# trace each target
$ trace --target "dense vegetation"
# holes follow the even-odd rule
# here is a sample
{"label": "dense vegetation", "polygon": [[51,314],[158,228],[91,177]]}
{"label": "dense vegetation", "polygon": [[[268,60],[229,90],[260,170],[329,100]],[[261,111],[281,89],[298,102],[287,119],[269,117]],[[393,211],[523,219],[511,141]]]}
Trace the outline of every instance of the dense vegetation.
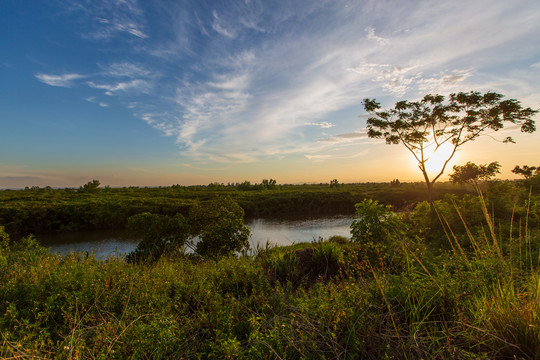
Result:
{"label": "dense vegetation", "polygon": [[[343,214],[353,214],[354,205],[366,198],[372,198],[397,209],[401,209],[426,199],[425,185],[418,183],[400,183],[396,180],[392,183],[342,184],[337,183],[314,185],[276,185],[273,181],[264,181],[260,184],[251,184],[247,182],[229,185],[215,184],[185,187],[177,185],[169,187],[149,188],[130,187],[126,188],[99,188],[95,182],[91,182],[78,189],[29,188],[22,190],[0,190],[0,223],[12,237],[23,235],[97,229],[115,229],[124,228],[129,217],[144,212],[171,216],[177,213],[187,216],[190,208],[195,204],[228,195],[242,207],[247,217],[271,217]],[[437,198],[448,192],[462,194],[466,191],[465,187],[448,184],[440,184],[436,189]]]}
{"label": "dense vegetation", "polygon": [[[338,237],[280,248],[261,247],[241,256],[207,257],[184,253],[162,254],[157,261],[128,263],[121,258],[113,257],[100,261],[90,254],[73,254],[63,257],[47,253],[32,236],[10,242],[6,233],[0,230],[0,357],[23,358],[119,358],[360,359],[540,359],[540,209],[539,178],[532,176],[523,182],[500,182],[478,183],[477,194],[448,194],[434,203],[419,202],[410,212],[394,213],[387,205],[387,199],[358,199],[356,209],[359,216],[351,227],[351,239]],[[159,213],[170,211],[167,218],[174,219],[175,200],[187,207],[197,196],[163,196],[176,191],[195,195],[196,189],[166,188],[134,190],[124,203],[144,204],[135,206],[123,216],[154,203]],[[220,190],[238,201],[245,209],[263,199],[273,199],[268,190],[239,191]],[[324,199],[329,190],[310,186],[308,193],[284,187],[276,198],[303,198]],[[368,187],[404,194],[417,188],[366,185],[355,188],[368,193]],[[51,202],[61,203],[64,197],[80,196],[68,191],[50,190]],[[98,210],[108,196],[93,194],[79,203],[94,201]],[[118,203],[128,189],[106,189]],[[337,197],[353,194],[353,185],[336,190]],[[163,222],[163,229],[184,224],[179,216],[174,223]],[[30,204],[46,194],[36,193],[34,201],[29,194],[22,203]],[[214,197],[205,187],[198,200]],[[137,190],[146,194],[137,198]]]}

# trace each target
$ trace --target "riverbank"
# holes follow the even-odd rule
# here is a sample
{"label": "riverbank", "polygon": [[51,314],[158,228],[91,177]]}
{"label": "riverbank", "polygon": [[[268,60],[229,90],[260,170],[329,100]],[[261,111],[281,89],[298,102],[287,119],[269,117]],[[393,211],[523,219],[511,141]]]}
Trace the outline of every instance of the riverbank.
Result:
{"label": "riverbank", "polygon": [[[353,220],[352,216],[338,216],[328,217],[315,217],[300,219],[267,219],[259,218],[246,220],[246,225],[251,231],[249,242],[251,247],[265,246],[267,242],[272,245],[284,246],[302,242],[308,242],[337,235],[350,238],[350,226]],[[37,237],[40,243],[54,253],[68,254],[70,252],[91,252],[98,258],[105,257],[116,254],[120,256],[135,250],[140,240],[127,236],[124,230],[92,230],[66,233],[41,235]]]}

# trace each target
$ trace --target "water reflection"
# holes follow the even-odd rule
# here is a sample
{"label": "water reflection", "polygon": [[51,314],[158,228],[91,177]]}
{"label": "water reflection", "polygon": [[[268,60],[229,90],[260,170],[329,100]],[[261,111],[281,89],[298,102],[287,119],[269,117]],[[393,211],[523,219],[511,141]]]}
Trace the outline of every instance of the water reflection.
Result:
{"label": "water reflection", "polygon": [[[325,238],[335,235],[350,237],[350,225],[353,220],[351,216],[338,216],[336,217],[296,220],[283,220],[255,219],[247,221],[246,225],[250,228],[252,235],[249,242],[253,248],[258,244],[263,246],[267,243],[278,245],[289,245],[295,243],[311,241],[320,237]],[[135,250],[139,240],[128,237],[121,231],[112,231],[94,231],[59,234],[38,237],[41,243],[55,253],[67,254],[71,251],[85,251],[92,252],[99,257],[104,257],[114,254],[125,254]]]}

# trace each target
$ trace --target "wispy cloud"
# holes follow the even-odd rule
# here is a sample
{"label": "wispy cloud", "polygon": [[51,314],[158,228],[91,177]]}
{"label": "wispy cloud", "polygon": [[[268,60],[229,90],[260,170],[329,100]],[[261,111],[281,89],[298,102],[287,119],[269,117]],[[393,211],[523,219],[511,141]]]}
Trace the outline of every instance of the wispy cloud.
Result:
{"label": "wispy cloud", "polygon": [[108,40],[120,34],[128,34],[140,39],[146,39],[148,36],[144,29],[144,14],[138,4],[137,0],[107,0],[87,1],[83,2],[75,0],[65,0],[66,11],[81,16],[90,27],[82,34],[83,38],[98,40]]}
{"label": "wispy cloud", "polygon": [[64,87],[70,87],[74,86],[74,81],[80,79],[87,77],[81,74],[73,73],[68,73],[60,75],[42,74],[36,74],[35,77],[40,81],[51,86]]}
{"label": "wispy cloud", "polygon": [[429,93],[435,93],[444,94],[453,91],[458,90],[462,82],[473,75],[472,71],[464,70],[455,70],[449,73],[442,72],[434,76],[434,77],[419,79],[418,84],[419,89],[424,92]]}
{"label": "wispy cloud", "polygon": [[[99,71],[84,83],[118,98],[140,119],[168,136],[174,136],[182,155],[193,159],[226,162],[251,162],[257,159],[298,154],[315,157],[331,146],[347,147],[367,138],[366,133],[355,131],[359,128],[357,116],[337,112],[358,107],[364,97],[381,97],[390,102],[403,97],[414,98],[429,92],[445,93],[480,83],[479,75],[488,67],[503,66],[514,58],[517,51],[500,51],[514,48],[522,35],[538,32],[538,15],[514,4],[485,1],[469,2],[462,0],[434,5],[428,1],[419,1],[414,8],[403,2],[394,3],[392,7],[376,5],[372,2],[315,2],[308,4],[233,1],[226,6],[217,2],[202,3],[195,1],[159,7],[159,24],[150,25],[151,14],[135,0],[115,1],[100,0],[101,7],[84,2],[85,14],[92,14],[88,37],[107,39],[126,34],[132,37],[126,44],[127,51],[99,64]],[[341,134],[329,136],[323,132],[330,128],[340,129]],[[151,42],[144,40],[150,34],[168,34],[154,37]],[[62,84],[62,79],[49,79],[53,83]],[[64,85],[78,80],[65,78]],[[525,15],[530,19],[518,26]]]}
{"label": "wispy cloud", "polygon": [[312,122],[310,123],[306,123],[303,125],[310,126],[317,126],[324,129],[334,127],[335,125],[329,122]]}
{"label": "wispy cloud", "polygon": [[145,77],[150,75],[150,70],[146,69],[144,65],[127,62],[120,62],[118,63],[114,63],[107,65],[100,65],[106,75],[116,77],[131,77],[129,78],[138,77]]}
{"label": "wispy cloud", "polygon": [[94,103],[101,107],[109,107],[109,104],[106,103],[101,101],[97,101],[95,97],[91,96],[93,97],[87,97],[85,100],[89,102]]}
{"label": "wispy cloud", "polygon": [[105,94],[111,96],[115,95],[119,92],[127,92],[131,91],[140,92],[146,92],[152,87],[147,81],[139,79],[135,79],[130,81],[124,82],[119,82],[111,84],[106,84],[104,83],[100,84],[90,81],[86,84],[93,88],[105,90]]}
{"label": "wispy cloud", "polygon": [[362,131],[340,134],[325,138],[321,139],[318,140],[321,142],[336,143],[343,142],[348,142],[355,141],[359,139],[366,139],[367,137],[367,131],[363,130]]}
{"label": "wispy cloud", "polygon": [[367,37],[369,40],[373,40],[377,42],[382,45],[386,45],[389,43],[389,39],[384,38],[376,35],[375,32],[375,30],[372,26],[368,27],[364,30],[367,32]]}
{"label": "wispy cloud", "polygon": [[370,76],[374,82],[382,82],[382,89],[391,93],[397,96],[403,96],[410,88],[412,83],[420,77],[422,73],[418,73],[409,74],[418,66],[399,66],[388,64],[381,64],[364,62],[356,67],[346,69],[364,76]]}
{"label": "wispy cloud", "polygon": [[332,157],[331,155],[305,155],[306,158],[310,160],[319,161],[323,161],[328,159]]}

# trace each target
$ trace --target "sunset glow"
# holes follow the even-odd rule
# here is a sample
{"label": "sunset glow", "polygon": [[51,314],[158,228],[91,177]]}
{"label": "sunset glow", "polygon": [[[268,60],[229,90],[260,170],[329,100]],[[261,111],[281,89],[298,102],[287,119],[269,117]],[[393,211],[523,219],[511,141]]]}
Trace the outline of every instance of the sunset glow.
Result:
{"label": "sunset glow", "polygon": [[[253,181],[274,177],[280,183],[320,183],[336,178],[343,182],[389,181],[397,177],[406,181],[423,181],[416,164],[405,166],[404,149],[367,138],[363,98],[376,98],[385,109],[402,100],[416,100],[430,93],[447,94],[460,91],[495,91],[535,109],[540,107],[540,2],[531,0],[501,1],[404,2],[328,1],[181,1],[102,0],[87,2],[71,0],[36,2],[6,0],[0,3],[0,76],[0,122],[0,188],[21,188],[27,186],[79,186],[97,177],[105,186],[148,186]],[[503,129],[516,140],[517,145],[478,141],[466,145],[454,162],[502,163],[501,178],[512,177],[511,169],[518,164],[536,164],[540,148],[539,133],[521,134],[517,128]],[[433,173],[442,165],[445,149],[439,149],[426,164]]]}

